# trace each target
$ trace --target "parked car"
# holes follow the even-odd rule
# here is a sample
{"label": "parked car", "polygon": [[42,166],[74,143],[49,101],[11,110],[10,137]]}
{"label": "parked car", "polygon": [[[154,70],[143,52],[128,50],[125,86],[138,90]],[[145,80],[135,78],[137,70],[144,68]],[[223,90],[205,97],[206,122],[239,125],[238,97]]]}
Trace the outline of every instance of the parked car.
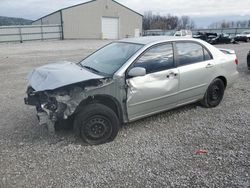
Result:
{"label": "parked car", "polygon": [[190,30],[178,30],[180,31],[176,31],[174,35],[174,36],[178,36],[179,38],[179,36],[184,37],[192,37],[192,31]]}
{"label": "parked car", "polygon": [[247,62],[248,70],[250,70],[250,50],[247,57]]}
{"label": "parked car", "polygon": [[206,41],[207,39],[206,35],[204,35],[206,34],[202,32],[198,32],[194,34],[193,33],[193,38],[200,39]]}
{"label": "parked car", "polygon": [[167,31],[165,31],[163,35],[166,36],[174,36],[176,32],[177,31],[171,30]]}
{"label": "parked car", "polygon": [[250,29],[249,31],[245,31],[240,34],[237,34],[235,38],[236,41],[242,41],[249,42],[250,40]]}
{"label": "parked car", "polygon": [[234,51],[225,49],[220,50],[209,44],[204,41],[190,38],[170,37],[143,37],[126,39],[110,43],[76,64],[69,62],[64,62],[46,65],[35,69],[28,76],[28,82],[27,96],[25,99],[25,104],[35,106],[40,124],[47,124],[50,132],[53,133],[55,123],[63,119],[74,119],[74,130],[85,142],[91,145],[95,145],[105,143],[113,140],[116,136],[122,124],[130,122],[162,112],[171,109],[199,101],[204,107],[211,108],[218,106],[223,98],[224,90],[232,85],[236,79],[238,74],[236,69],[238,61]]}
{"label": "parked car", "polygon": [[210,43],[210,41],[218,36],[218,34],[216,33],[202,32],[198,32],[192,36],[194,37],[192,38],[200,39]]}
{"label": "parked car", "polygon": [[234,43],[234,38],[233,38],[228,34],[224,33],[220,33],[219,35],[218,33],[216,37],[211,37],[210,41],[209,39],[208,42],[211,44],[225,44]]}

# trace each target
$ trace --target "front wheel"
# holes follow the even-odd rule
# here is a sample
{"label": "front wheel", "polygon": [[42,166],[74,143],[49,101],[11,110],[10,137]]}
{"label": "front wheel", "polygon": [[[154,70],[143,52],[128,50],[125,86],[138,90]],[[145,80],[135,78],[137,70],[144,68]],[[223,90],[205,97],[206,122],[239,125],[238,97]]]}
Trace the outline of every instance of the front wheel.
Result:
{"label": "front wheel", "polygon": [[74,129],[77,135],[81,137],[83,141],[90,145],[98,145],[106,143],[115,140],[113,139],[117,136],[120,126],[120,122],[116,114],[113,110],[106,106],[98,103],[93,103],[95,104],[90,104],[85,107],[81,112],[76,115],[74,123]]}
{"label": "front wheel", "polygon": [[201,102],[202,105],[207,108],[213,108],[219,105],[223,98],[224,94],[225,87],[224,82],[220,79],[216,78],[209,86],[206,92],[202,101]]}

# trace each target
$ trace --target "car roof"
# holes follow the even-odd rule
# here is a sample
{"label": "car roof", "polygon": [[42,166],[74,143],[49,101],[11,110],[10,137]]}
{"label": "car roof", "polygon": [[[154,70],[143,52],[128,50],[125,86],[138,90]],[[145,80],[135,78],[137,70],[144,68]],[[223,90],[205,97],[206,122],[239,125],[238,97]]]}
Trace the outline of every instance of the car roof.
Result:
{"label": "car roof", "polygon": [[179,40],[184,41],[182,40],[189,41],[199,41],[199,40],[191,38],[183,37],[165,36],[148,36],[144,37],[130,38],[123,39],[118,41],[121,42],[134,43],[146,45],[157,43],[167,42],[172,41],[181,41]]}

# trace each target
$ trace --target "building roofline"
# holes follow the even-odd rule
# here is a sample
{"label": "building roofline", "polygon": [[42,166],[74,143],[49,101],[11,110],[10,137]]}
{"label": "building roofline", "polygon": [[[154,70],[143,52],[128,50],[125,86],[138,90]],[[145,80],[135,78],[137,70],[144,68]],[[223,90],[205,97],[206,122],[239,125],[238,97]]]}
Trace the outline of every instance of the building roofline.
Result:
{"label": "building roofline", "polygon": [[112,0],[112,1],[125,8],[143,17],[143,15],[135,11],[120,3],[115,0]]}
{"label": "building roofline", "polygon": [[54,14],[61,11],[72,8],[74,7],[83,5],[89,3],[96,1],[97,0],[92,0],[90,1],[89,1],[82,3],[67,7],[60,9],[49,14],[39,18],[36,20],[31,23],[33,23],[39,20]]}
{"label": "building roofline", "polygon": [[[64,8],[60,9],[49,14],[39,18],[32,22],[33,23],[44,18],[45,18],[58,12],[72,8],[86,4],[91,3],[95,1],[98,1],[96,0],[92,0],[90,1],[89,1],[82,3],[71,6]],[[139,15],[143,17],[143,15],[135,11],[120,3],[114,0],[112,0],[112,1],[121,6]]]}
{"label": "building roofline", "polygon": [[56,11],[55,11],[49,14],[44,16],[37,19],[32,22],[33,23],[47,17],[61,11],[61,9]]}
{"label": "building roofline", "polygon": [[92,0],[82,3],[71,6],[61,9],[61,11],[72,8],[86,4],[91,3],[95,1],[98,1],[96,0]]}

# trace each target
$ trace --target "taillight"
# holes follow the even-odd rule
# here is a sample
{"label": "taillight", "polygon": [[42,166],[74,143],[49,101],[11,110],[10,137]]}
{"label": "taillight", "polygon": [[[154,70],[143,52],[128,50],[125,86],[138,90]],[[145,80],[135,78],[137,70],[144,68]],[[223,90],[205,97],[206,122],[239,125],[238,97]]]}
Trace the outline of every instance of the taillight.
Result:
{"label": "taillight", "polygon": [[239,64],[238,59],[235,59],[235,64],[238,65]]}

